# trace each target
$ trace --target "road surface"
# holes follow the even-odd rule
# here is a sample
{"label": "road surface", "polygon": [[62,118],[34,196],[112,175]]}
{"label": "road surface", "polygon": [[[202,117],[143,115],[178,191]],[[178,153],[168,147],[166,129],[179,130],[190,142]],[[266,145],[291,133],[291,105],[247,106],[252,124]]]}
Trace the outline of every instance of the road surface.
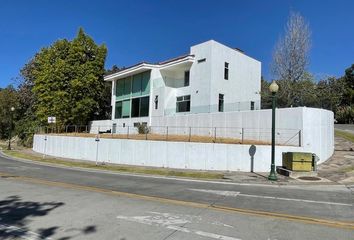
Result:
{"label": "road surface", "polygon": [[220,239],[231,240],[262,239],[266,240],[295,239],[354,239],[354,221],[353,194],[354,186],[334,185],[268,185],[242,184],[227,182],[215,182],[124,174],[82,170],[40,165],[34,163],[12,160],[0,155],[0,239],[126,239]]}

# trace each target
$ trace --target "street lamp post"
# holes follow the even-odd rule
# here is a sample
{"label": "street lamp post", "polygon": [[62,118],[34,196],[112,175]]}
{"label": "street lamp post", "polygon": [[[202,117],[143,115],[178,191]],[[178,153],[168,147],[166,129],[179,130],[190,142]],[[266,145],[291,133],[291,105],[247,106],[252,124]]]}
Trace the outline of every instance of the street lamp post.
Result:
{"label": "street lamp post", "polygon": [[270,174],[268,177],[268,179],[272,181],[276,181],[277,179],[275,168],[275,117],[276,99],[276,94],[279,88],[279,87],[275,81],[273,81],[269,87],[269,89],[272,94],[272,133],[271,152],[271,169]]}
{"label": "street lamp post", "polygon": [[16,108],[12,107],[10,109],[11,114],[10,112],[10,122],[9,135],[8,150],[11,150],[11,142],[12,134],[13,118],[13,113],[15,109]]}

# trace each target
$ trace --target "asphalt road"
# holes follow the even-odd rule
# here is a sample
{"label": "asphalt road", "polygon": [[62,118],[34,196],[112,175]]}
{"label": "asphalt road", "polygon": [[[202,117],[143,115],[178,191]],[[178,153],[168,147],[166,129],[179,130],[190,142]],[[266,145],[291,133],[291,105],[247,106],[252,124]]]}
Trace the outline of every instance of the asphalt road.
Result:
{"label": "asphalt road", "polygon": [[12,160],[0,156],[0,239],[13,239],[14,235],[20,239],[182,239],[224,239],[228,240],[243,239],[354,239],[354,202],[352,186],[316,185],[296,186],[239,184],[189,180],[181,180],[156,177],[85,171],[47,166]]}

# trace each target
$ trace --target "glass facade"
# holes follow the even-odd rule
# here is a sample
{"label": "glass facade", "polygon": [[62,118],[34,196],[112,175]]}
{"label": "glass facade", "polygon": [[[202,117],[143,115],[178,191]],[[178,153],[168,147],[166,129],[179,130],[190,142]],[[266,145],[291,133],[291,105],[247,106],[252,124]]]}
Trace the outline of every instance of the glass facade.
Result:
{"label": "glass facade", "polygon": [[123,79],[117,80],[116,85],[116,96],[115,119],[120,118],[139,117],[148,116],[149,112],[149,105],[150,83],[150,71],[140,73]]}

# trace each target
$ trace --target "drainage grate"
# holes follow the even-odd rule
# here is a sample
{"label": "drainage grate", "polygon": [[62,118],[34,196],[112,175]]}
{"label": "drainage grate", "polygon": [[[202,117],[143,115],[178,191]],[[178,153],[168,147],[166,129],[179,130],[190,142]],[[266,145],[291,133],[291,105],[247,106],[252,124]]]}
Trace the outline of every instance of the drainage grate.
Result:
{"label": "drainage grate", "polygon": [[313,181],[317,181],[321,180],[321,178],[308,176],[304,176],[302,177],[298,177],[298,179],[302,180]]}

